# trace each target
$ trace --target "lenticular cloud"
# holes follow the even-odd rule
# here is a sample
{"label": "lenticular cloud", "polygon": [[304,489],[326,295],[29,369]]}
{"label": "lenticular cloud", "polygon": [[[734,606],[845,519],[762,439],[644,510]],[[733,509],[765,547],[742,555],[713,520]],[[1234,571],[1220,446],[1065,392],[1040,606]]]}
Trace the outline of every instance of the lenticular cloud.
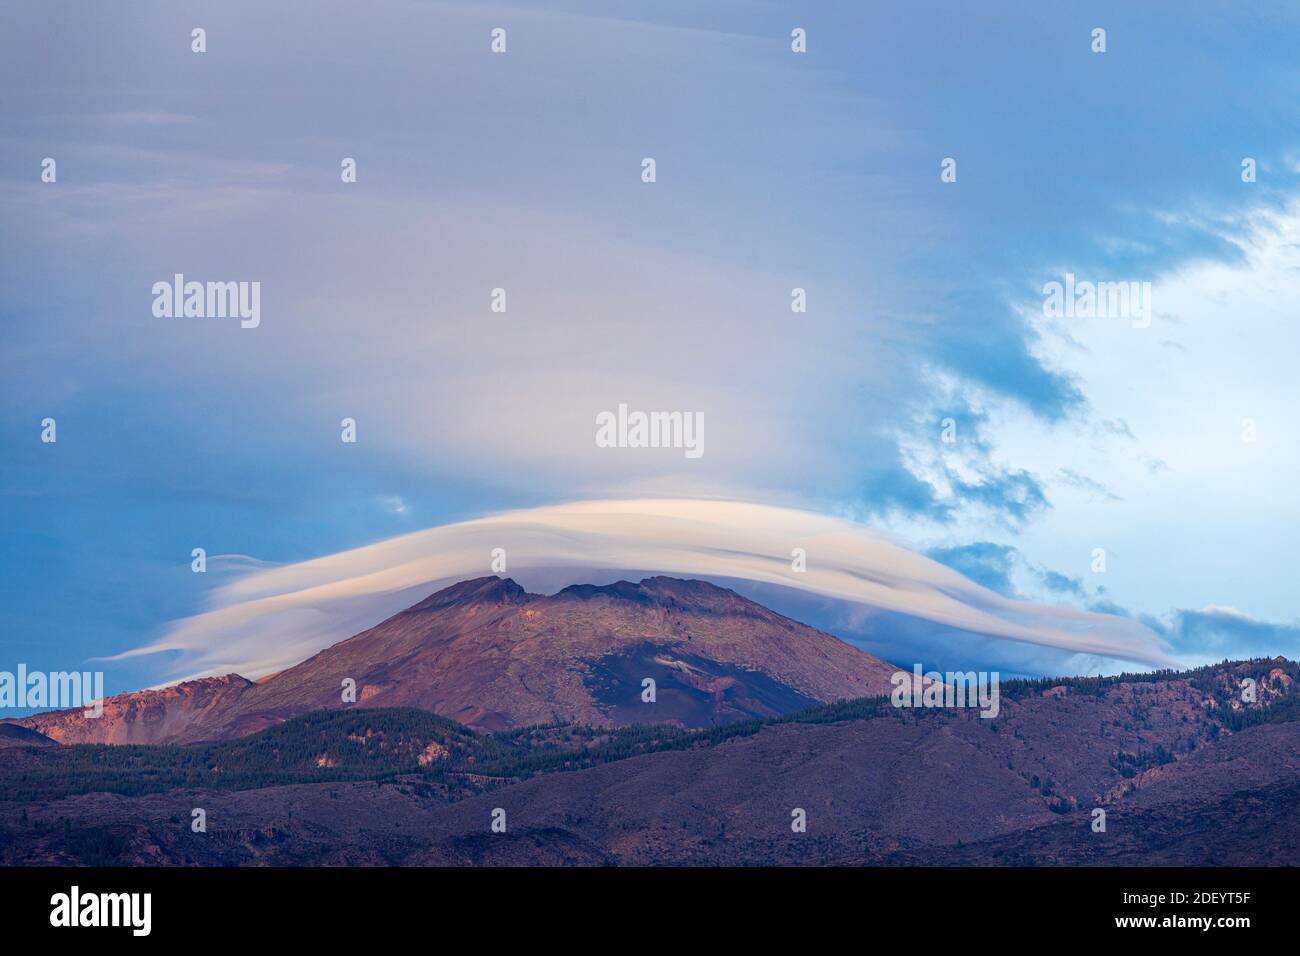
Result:
{"label": "lenticular cloud", "polygon": [[[515,511],[429,529],[305,562],[254,570],[213,592],[210,610],[173,623],[160,641],[119,655],[119,659],[167,651],[178,652],[178,672],[190,677],[237,672],[254,679],[275,672],[376,623],[448,583],[489,574],[494,549],[504,549],[508,574],[526,578],[528,572],[573,570],[573,583],[587,574],[622,569],[777,585],[875,610],[901,613],[959,631],[1149,665],[1172,664],[1158,636],[1126,618],[1008,599],[866,527],[844,519],[779,507],[715,500],[647,499],[590,501]],[[792,551],[806,553],[806,572],[792,570]]]}

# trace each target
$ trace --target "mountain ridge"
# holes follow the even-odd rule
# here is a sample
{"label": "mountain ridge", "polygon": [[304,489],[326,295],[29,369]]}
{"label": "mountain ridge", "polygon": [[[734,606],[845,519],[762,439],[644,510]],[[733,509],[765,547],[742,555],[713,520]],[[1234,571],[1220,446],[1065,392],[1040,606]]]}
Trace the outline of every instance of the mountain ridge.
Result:
{"label": "mountain ridge", "polygon": [[[485,731],[558,720],[598,724],[669,723],[692,728],[795,710],[816,703],[886,692],[894,667],[846,643],[709,582],[657,576],[605,585],[573,584],[551,595],[530,594],[511,578],[490,575],[451,584],[371,627],[259,682],[234,674],[195,680],[157,690],[120,695],[105,701],[108,722],[101,724],[70,711],[48,712],[13,721],[65,743],[163,743],[236,738],[310,711],[351,706],[415,706]],[[343,698],[344,681],[354,682],[355,701]],[[654,700],[643,700],[646,679],[654,680]]]}

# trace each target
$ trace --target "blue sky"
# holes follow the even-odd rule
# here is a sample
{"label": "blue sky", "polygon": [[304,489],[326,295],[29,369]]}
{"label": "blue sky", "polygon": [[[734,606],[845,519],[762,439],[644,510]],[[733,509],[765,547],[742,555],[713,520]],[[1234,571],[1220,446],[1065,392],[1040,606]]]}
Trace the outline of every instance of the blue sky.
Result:
{"label": "blue sky", "polygon": [[[53,670],[145,645],[206,603],[229,572],[190,573],[191,547],[279,564],[307,560],[457,519],[563,501],[647,495],[722,496],[860,519],[1007,596],[1129,615],[1165,638],[1185,661],[1300,650],[1292,570],[1296,565],[1294,303],[1300,300],[1299,14],[1288,4],[805,4],[718,3],[385,4],[383,18],[364,5],[140,4],[127,14],[80,2],[11,9],[0,37],[0,450],[4,657]],[[591,416],[622,401],[644,408],[702,409],[709,424],[707,455],[603,455],[591,443]],[[262,325],[152,317],[150,286],[173,275],[262,282]],[[1155,317],[1147,329],[1116,319],[1045,320],[1041,287],[1067,271],[1096,280],[1152,282]],[[110,692],[160,680],[159,661],[143,656],[109,666]],[[358,419],[358,444],[339,443],[342,417]],[[507,314],[488,311],[491,288],[508,289]],[[507,54],[489,53],[489,30],[507,29]],[[808,314],[789,312],[794,286],[808,289]],[[207,29],[208,53],[189,52],[192,27]],[[358,159],[358,182],[340,183],[342,157]],[[791,28],[807,29],[808,53],[790,52]],[[39,442],[44,417],[58,419],[58,443]],[[942,158],[958,160],[957,183],[940,183]],[[39,181],[45,156],[58,160],[58,182]],[[639,181],[644,156],[656,158],[658,182]],[[1107,52],[1090,52],[1092,28],[1107,29]],[[1242,157],[1257,160],[1257,182],[1241,182]],[[939,422],[951,417],[958,441],[941,443]],[[1091,571],[1094,548],[1107,550],[1106,574]]]}

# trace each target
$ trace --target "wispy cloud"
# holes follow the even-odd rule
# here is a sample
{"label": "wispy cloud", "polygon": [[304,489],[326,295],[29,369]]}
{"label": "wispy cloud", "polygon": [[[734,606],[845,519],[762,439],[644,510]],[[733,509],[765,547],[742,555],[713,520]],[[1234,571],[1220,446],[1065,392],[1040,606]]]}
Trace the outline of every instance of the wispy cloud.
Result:
{"label": "wispy cloud", "polygon": [[[587,502],[517,511],[427,530],[326,557],[254,573],[217,591],[212,610],[176,623],[162,640],[122,656],[174,651],[190,675],[234,671],[253,677],[276,671],[378,621],[446,582],[487,573],[493,549],[504,548],[510,573],[527,582],[530,572],[570,568],[577,577],[592,570],[622,569],[744,581],[796,589],[824,598],[925,620],[953,630],[1073,652],[1150,664],[1173,663],[1159,637],[1131,620],[1009,599],[863,526],[845,520],[801,511],[729,501],[647,499]],[[792,551],[800,547],[807,554],[807,572],[792,571]]]}
{"label": "wispy cloud", "polygon": [[1232,607],[1211,605],[1197,610],[1180,610],[1161,620],[1149,617],[1141,618],[1145,624],[1168,641],[1185,660],[1198,664],[1248,657],[1284,655],[1293,658],[1300,656],[1300,622],[1280,623],[1261,620]]}

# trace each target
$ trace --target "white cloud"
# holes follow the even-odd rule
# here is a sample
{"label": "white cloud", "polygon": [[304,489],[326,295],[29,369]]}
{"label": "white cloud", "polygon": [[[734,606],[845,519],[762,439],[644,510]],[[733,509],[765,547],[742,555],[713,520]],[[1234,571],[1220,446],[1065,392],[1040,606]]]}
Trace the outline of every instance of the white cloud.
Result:
{"label": "white cloud", "polygon": [[[1121,319],[1045,320],[1039,299],[1026,303],[1024,313],[1040,333],[1043,360],[1075,378],[1088,398],[1091,427],[1046,423],[1009,402],[976,392],[974,399],[989,415],[983,433],[998,455],[1047,481],[1051,506],[1018,532],[1013,544],[1030,559],[1106,591],[1108,600],[1155,615],[1212,601],[1248,608],[1265,619],[1284,620],[1294,616],[1294,596],[1275,570],[1300,566],[1300,539],[1290,531],[1300,524],[1300,501],[1294,493],[1297,456],[1293,418],[1300,405],[1300,379],[1295,368],[1300,342],[1294,304],[1300,300],[1300,202],[1280,211],[1262,210],[1244,218],[1222,238],[1237,243],[1243,254],[1239,262],[1199,261],[1153,282],[1154,319],[1149,329]],[[1003,528],[965,512],[954,525],[942,528],[905,518],[890,527],[914,540],[1005,540]],[[1097,575],[1091,568],[1094,548],[1107,551],[1107,571]],[[1256,421],[1257,440],[1242,442],[1242,421]],[[1108,275],[1139,282],[1143,275]]]}
{"label": "white cloud", "polygon": [[[675,575],[733,579],[791,588],[827,599],[874,610],[896,612],[961,631],[1082,654],[1149,664],[1171,664],[1162,641],[1141,626],[1121,618],[1007,599],[865,527],[846,520],[800,511],[731,501],[646,499],[586,502],[516,511],[434,528],[317,559],[256,572],[217,590],[210,611],[175,623],[160,641],[119,656],[132,657],[163,651],[181,651],[180,665],[191,676],[237,671],[252,678],[275,672],[383,619],[449,582],[488,574],[491,550],[505,548],[509,573],[526,581],[531,570],[575,569],[575,580],[593,569],[638,569]],[[807,572],[791,571],[791,550],[806,549]]]}

